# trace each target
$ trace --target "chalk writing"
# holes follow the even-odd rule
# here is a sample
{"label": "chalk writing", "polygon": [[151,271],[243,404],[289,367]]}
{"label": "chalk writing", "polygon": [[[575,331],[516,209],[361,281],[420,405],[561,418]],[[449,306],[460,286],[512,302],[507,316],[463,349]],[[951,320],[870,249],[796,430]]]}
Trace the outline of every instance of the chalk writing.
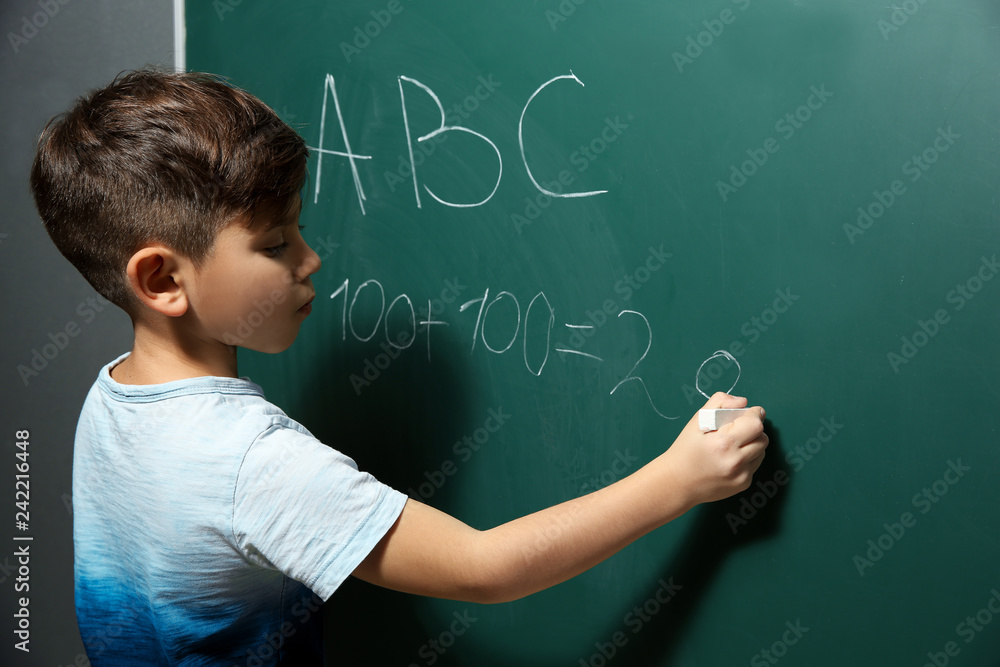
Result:
{"label": "chalk writing", "polygon": [[[483,134],[470,128],[448,122],[444,106],[436,93],[427,85],[412,77],[401,75],[397,77],[407,153],[409,161],[408,171],[412,179],[417,208],[422,208],[421,190],[442,205],[457,208],[471,208],[481,206],[490,201],[498,190],[503,174],[503,160],[500,150],[492,140]],[[439,196],[425,183],[421,183],[418,177],[418,159],[414,149],[431,140],[444,138],[448,132],[462,132],[476,137],[490,146],[495,154],[498,162],[497,175],[491,191],[479,201],[465,203],[446,200]],[[314,203],[318,202],[322,184],[322,168],[324,155],[348,158],[350,165],[356,193],[362,214],[366,213],[364,203],[367,199],[355,161],[362,159],[369,160],[373,156],[354,153],[351,147],[338,96],[334,76],[326,73],[321,111],[319,145],[315,147],[308,147],[318,155],[314,194]],[[588,197],[608,192],[603,190],[568,192],[556,192],[541,185],[528,165],[524,139],[524,120],[529,105],[545,88],[557,81],[569,79],[584,87],[583,83],[571,70],[570,74],[553,77],[537,88],[529,97],[522,110],[518,124],[518,141],[523,166],[531,182],[539,192],[549,197],[564,198]],[[406,100],[404,82],[421,90],[429,96],[438,110],[440,117],[436,128],[416,138],[415,142]],[[326,123],[328,100],[332,97],[345,150],[334,150],[326,147]],[[424,153],[429,156],[433,151]]]}
{"label": "chalk writing", "polygon": [[[486,287],[481,296],[461,304],[458,313],[475,313],[469,354],[474,354],[479,341],[491,354],[504,355],[514,347],[519,336],[523,338],[523,360],[526,368],[533,376],[541,376],[552,350],[558,353],[575,355],[602,364],[606,360],[596,354],[560,346],[552,347],[552,333],[556,320],[556,311],[543,291],[536,292],[525,311],[515,293],[504,290],[491,297],[491,289]],[[448,321],[432,319],[432,307],[429,300],[426,317],[418,318],[411,296],[404,294],[397,295],[386,308],[386,291],[378,280],[367,279],[351,291],[350,279],[345,279],[330,295],[331,300],[343,296],[340,315],[341,340],[347,341],[348,333],[356,342],[370,342],[381,330],[386,340],[379,345],[388,345],[397,350],[410,348],[420,334],[426,333],[427,359],[431,359],[431,326],[450,326]],[[647,340],[645,349],[626,374],[610,391],[611,396],[626,383],[634,382],[641,386],[654,412],[663,419],[678,419],[664,414],[655,405],[647,385],[637,370],[649,354],[653,343],[653,331],[647,317],[636,310],[622,310],[617,317],[627,315],[641,320],[645,327]],[[592,330],[594,325],[564,323],[569,330]],[[395,319],[395,325],[389,325],[393,309],[402,309],[402,314]],[[529,353],[529,339],[537,349],[544,340],[542,351]],[[529,334],[529,326],[535,334],[539,334],[539,327],[544,327],[544,336]],[[531,317],[535,308],[542,308],[541,316]],[[359,299],[367,306],[359,309]],[[396,331],[405,320],[404,329]],[[718,351],[711,359],[722,354]]]}

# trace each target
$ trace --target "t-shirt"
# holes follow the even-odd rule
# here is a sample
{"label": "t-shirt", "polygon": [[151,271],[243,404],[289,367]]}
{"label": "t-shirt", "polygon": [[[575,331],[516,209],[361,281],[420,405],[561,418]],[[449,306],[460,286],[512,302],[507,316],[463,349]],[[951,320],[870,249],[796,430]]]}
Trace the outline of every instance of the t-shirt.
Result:
{"label": "t-shirt", "polygon": [[394,524],[407,497],[358,470],[353,460],[317,440],[311,433],[265,399],[262,388],[247,378],[200,377],[153,385],[122,385],[111,378],[110,372],[128,353],[103,367],[84,404],[76,432],[73,467],[75,601],[80,632],[92,665],[322,665],[318,610]]}

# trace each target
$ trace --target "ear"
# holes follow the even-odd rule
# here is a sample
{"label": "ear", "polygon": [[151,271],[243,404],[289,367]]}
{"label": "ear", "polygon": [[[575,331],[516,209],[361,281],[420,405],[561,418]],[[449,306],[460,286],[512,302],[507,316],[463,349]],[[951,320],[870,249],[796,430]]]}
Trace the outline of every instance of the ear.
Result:
{"label": "ear", "polygon": [[136,252],[130,259],[127,266],[127,274],[132,290],[142,303],[153,310],[169,317],[179,317],[188,310],[188,299],[184,287],[185,283],[181,274],[186,261],[170,249],[162,246],[147,246]]}

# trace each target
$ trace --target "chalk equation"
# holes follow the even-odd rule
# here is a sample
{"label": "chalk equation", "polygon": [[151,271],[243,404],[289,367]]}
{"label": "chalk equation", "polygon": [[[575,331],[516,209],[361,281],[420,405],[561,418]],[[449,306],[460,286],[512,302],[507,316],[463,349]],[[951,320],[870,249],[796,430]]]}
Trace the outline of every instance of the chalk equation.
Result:
{"label": "chalk equation", "polygon": [[[431,88],[415,78],[401,75],[397,78],[407,153],[417,208],[422,208],[422,191],[442,205],[457,208],[474,208],[486,203],[497,193],[503,174],[503,158],[497,145],[485,135],[467,127],[449,123],[444,106],[437,95]],[[423,91],[434,103],[440,115],[437,127],[415,139],[417,145],[421,144],[451,132],[460,132],[476,137],[491,147],[496,157],[496,178],[491,191],[478,201],[470,202],[446,201],[418,178],[418,169],[420,162],[415,159],[414,146],[414,132],[411,125],[406,99],[406,90],[403,83]],[[317,154],[317,163],[314,194],[314,203],[318,202],[322,184],[322,173],[324,156],[344,158],[348,160],[359,205],[364,216],[367,197],[357,166],[356,160],[371,160],[374,156],[355,153],[351,147],[337,91],[335,78],[330,74],[326,74],[320,116],[320,130],[318,146],[308,148]],[[525,148],[524,131],[524,121],[530,104],[544,90],[557,81],[568,80],[584,87],[583,83],[572,71],[568,74],[554,77],[545,82],[534,91],[523,106],[518,125],[518,139],[522,164],[532,184],[544,195],[555,198],[577,198],[605,194],[607,190],[555,192],[540,184],[529,166]],[[327,149],[327,132],[326,125],[329,99],[332,99],[344,150]]]}
{"label": "chalk equation", "polygon": [[[522,308],[522,300],[510,291],[495,291],[487,287],[479,297],[465,301],[458,308],[459,314],[465,314],[472,328],[469,344],[469,354],[475,354],[478,346],[495,355],[513,354],[522,360],[527,371],[535,376],[541,376],[552,354],[571,355],[598,364],[605,363],[605,359],[596,354],[578,349],[584,346],[584,336],[571,336],[571,340],[581,341],[572,345],[553,343],[553,332],[558,329],[576,333],[595,330],[595,324],[556,323],[556,311],[544,291],[539,291]],[[350,279],[345,279],[330,295],[330,300],[339,300],[341,339],[346,341],[349,336],[359,342],[368,342],[380,335],[382,348],[401,352],[413,346],[421,336],[425,339],[427,359],[431,361],[432,333],[435,327],[450,326],[450,322],[438,318],[430,298],[425,309],[416,307],[412,298],[403,292],[387,303],[386,290],[378,280],[369,278],[352,289]],[[657,408],[640,371],[653,345],[653,330],[648,318],[640,311],[625,309],[618,312],[617,321],[641,326],[645,337],[645,348],[634,360],[628,371],[610,390],[610,396],[625,384],[634,383],[641,387],[653,411],[661,418],[671,420],[679,417],[666,415]],[[695,385],[707,362],[720,356],[723,352],[717,352],[700,366],[695,378]],[[359,297],[368,307],[359,310]],[[352,383],[365,380],[353,376]],[[520,337],[520,350],[514,349]],[[502,310],[505,315],[495,315]]]}

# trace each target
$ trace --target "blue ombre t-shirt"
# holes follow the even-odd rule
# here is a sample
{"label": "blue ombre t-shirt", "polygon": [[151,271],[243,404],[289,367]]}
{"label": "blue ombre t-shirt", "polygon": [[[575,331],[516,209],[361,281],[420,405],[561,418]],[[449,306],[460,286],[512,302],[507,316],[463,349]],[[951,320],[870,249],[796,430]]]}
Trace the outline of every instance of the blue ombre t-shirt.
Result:
{"label": "blue ombre t-shirt", "polygon": [[76,609],[80,631],[91,663],[97,667],[108,665],[322,665],[318,610],[394,524],[407,497],[359,471],[354,461],[324,444],[266,400],[260,387],[247,379],[203,377],[153,385],[121,385],[109,373],[126,354],[104,367],[87,397],[77,426],[73,466],[73,491]]}

